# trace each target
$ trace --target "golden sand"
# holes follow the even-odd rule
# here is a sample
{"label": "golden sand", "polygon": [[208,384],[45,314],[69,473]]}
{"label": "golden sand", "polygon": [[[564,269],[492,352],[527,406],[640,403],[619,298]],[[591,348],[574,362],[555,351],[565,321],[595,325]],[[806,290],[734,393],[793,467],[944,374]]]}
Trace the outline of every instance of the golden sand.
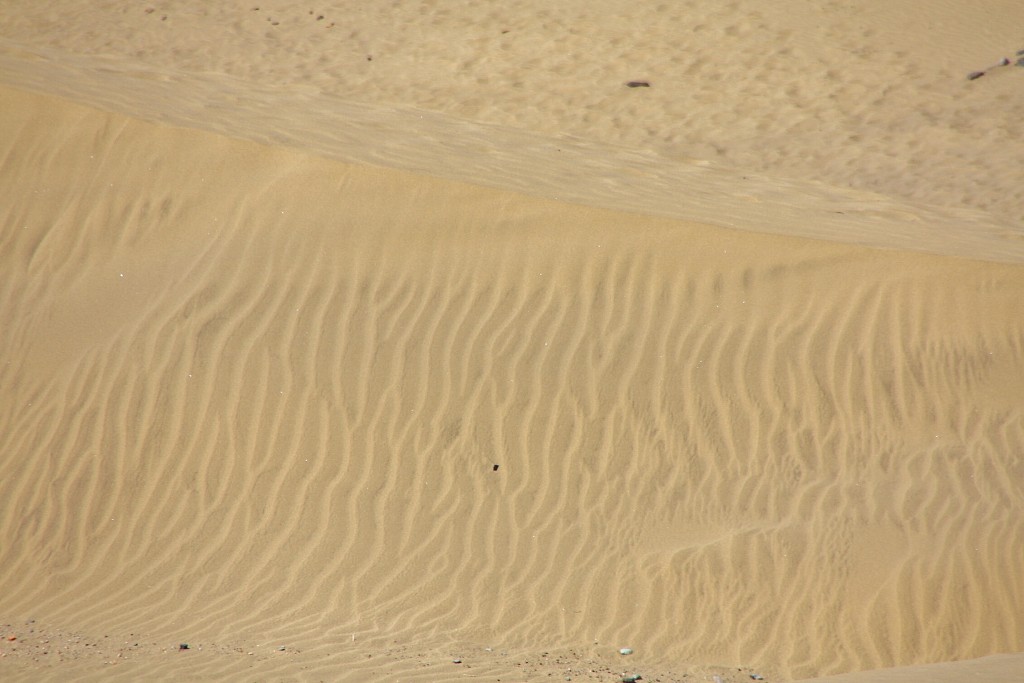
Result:
{"label": "golden sand", "polygon": [[1007,65],[969,82],[965,73],[993,63],[1024,15],[1019,3],[821,3],[643,5],[607,2],[526,9],[417,3],[388,8],[183,2],[149,7],[115,0],[84,7],[70,1],[0,9],[0,654],[2,680],[616,680],[636,672],[653,681],[827,680],[831,682],[1019,681],[1024,673],[1024,218],[1018,163],[1024,154],[1021,118],[1010,109],[1024,70]]}

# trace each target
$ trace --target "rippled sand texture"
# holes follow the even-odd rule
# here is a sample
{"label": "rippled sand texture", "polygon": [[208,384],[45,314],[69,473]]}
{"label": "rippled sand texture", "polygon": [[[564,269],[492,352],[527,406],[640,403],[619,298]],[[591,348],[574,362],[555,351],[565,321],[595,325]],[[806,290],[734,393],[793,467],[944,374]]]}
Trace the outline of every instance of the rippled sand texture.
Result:
{"label": "rippled sand texture", "polygon": [[[393,171],[358,167],[213,135],[149,124],[39,96],[4,89],[0,167],[3,202],[0,251],[0,542],[0,614],[96,633],[140,633],[164,644],[184,639],[298,646],[297,658],[260,660],[259,675],[364,676],[373,652],[410,678],[445,680],[397,651],[416,643],[551,649],[629,644],[648,665],[750,666],[783,678],[1024,650],[1024,270],[1013,266],[766,236],[564,204]],[[148,673],[240,676],[254,660],[215,657],[153,657]],[[115,675],[95,662],[81,671]]]}

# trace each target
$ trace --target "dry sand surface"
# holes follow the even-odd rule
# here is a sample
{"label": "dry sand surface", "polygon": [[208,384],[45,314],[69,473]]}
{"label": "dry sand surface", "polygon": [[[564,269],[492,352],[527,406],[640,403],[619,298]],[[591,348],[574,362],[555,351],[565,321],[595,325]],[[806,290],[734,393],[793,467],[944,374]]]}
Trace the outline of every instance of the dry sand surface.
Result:
{"label": "dry sand surface", "polygon": [[615,681],[636,673],[646,681],[816,680],[833,683],[1024,680],[1024,199],[1019,163],[1024,156],[1024,68],[1007,65],[969,82],[966,76],[1024,48],[1024,5],[1014,2],[755,2],[375,3],[80,2],[0,3],[0,680],[88,680]]}

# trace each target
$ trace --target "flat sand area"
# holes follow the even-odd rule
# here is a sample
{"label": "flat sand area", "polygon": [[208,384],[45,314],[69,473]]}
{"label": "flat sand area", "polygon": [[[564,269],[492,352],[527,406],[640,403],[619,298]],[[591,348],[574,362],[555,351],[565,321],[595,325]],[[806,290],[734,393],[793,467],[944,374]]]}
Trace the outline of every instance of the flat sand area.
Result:
{"label": "flat sand area", "polygon": [[1024,4],[1000,1],[696,2],[438,3],[53,2],[0,5],[0,680],[523,681],[645,681],[895,683],[1024,681],[1024,118],[1022,114]]}

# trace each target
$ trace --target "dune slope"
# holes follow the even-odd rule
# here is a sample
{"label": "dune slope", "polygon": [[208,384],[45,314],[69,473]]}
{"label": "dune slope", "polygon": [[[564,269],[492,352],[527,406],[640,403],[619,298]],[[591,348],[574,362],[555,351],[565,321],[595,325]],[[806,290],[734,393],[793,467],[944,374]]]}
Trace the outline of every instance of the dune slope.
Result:
{"label": "dune slope", "polygon": [[[623,643],[636,649],[635,665],[668,672],[750,667],[782,679],[1024,650],[1024,460],[1024,271],[1022,267],[736,232],[693,223],[577,206],[395,171],[362,167],[206,133],[152,124],[42,96],[4,88],[0,144],[0,309],[5,323],[0,330],[0,619],[140,644],[117,659],[38,650],[4,648],[3,677],[157,675],[216,678],[228,675],[364,677],[367,673],[444,681],[454,655],[471,651],[492,659],[479,672],[517,671],[496,652],[561,652],[602,662]],[[195,655],[163,652],[181,639],[208,645]]]}

